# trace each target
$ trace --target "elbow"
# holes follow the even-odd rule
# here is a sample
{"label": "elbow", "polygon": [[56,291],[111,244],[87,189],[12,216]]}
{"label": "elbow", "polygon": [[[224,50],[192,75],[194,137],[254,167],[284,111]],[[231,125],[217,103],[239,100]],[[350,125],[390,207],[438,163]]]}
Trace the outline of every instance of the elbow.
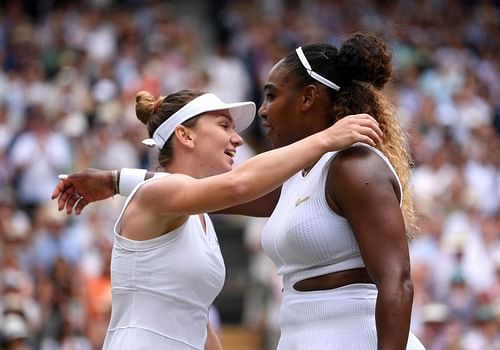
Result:
{"label": "elbow", "polygon": [[378,284],[376,282],[379,291],[387,292],[391,295],[398,295],[400,299],[405,300],[409,302],[413,302],[414,290],[414,286],[411,277],[410,268],[405,268],[403,269],[398,269],[397,271],[393,271],[380,279]]}
{"label": "elbow", "polygon": [[399,275],[399,283],[400,289],[404,298],[410,301],[413,301],[414,291],[414,287],[413,282],[411,278],[411,274],[410,269],[409,267],[402,270]]}
{"label": "elbow", "polygon": [[414,293],[414,285],[409,272],[407,276],[406,274],[403,278],[402,283],[402,288],[405,295],[407,295],[407,298],[412,301],[413,301]]}

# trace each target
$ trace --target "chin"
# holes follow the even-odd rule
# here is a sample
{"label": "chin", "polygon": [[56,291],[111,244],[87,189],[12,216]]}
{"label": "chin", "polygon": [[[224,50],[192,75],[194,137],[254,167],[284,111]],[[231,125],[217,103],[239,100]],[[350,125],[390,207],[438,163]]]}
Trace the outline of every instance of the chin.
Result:
{"label": "chin", "polygon": [[268,134],[267,137],[268,140],[270,141],[272,148],[276,148],[281,147],[284,145],[281,139]]}

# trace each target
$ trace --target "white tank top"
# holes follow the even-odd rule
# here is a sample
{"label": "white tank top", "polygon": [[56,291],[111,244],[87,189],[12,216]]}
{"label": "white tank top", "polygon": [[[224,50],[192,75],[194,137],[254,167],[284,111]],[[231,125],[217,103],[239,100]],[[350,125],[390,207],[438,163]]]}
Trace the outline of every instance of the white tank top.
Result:
{"label": "white tank top", "polygon": [[[327,203],[325,192],[325,186],[330,164],[339,152],[329,152],[322,156],[307,175],[303,176],[301,172],[296,174],[283,184],[279,201],[263,230],[262,237],[262,245],[265,252],[275,263],[279,274],[283,274],[283,282],[287,287],[301,280],[343,270],[364,267],[359,248],[350,225],[345,218],[335,213]],[[397,174],[387,158],[378,150],[365,144],[357,144],[368,147],[380,156],[388,165],[398,180]],[[401,196],[402,198],[402,188],[400,183]]]}
{"label": "white tank top", "polygon": [[[225,277],[225,266],[213,225],[208,215],[204,214],[206,225],[206,234],[198,215],[191,215],[183,225],[167,234],[144,241],[134,241],[119,235],[121,220],[125,209],[133,196],[143,183],[156,180],[150,179],[137,186],[128,198],[122,211],[114,227],[114,243],[111,262],[112,300],[112,312],[107,337],[114,337],[114,330],[129,328],[138,328],[183,343],[196,349],[203,349],[206,339],[209,307],[222,289]],[[110,338],[105,343],[114,343]]]}

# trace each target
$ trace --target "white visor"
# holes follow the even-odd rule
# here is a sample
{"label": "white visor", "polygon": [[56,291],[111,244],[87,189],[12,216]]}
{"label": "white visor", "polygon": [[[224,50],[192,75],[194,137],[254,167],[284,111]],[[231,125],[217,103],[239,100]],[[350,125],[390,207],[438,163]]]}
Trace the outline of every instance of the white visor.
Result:
{"label": "white visor", "polygon": [[214,94],[210,93],[206,93],[194,99],[188,103],[161,124],[155,131],[152,138],[145,139],[141,142],[149,146],[156,146],[161,150],[169,138],[174,132],[176,127],[186,121],[203,113],[220,110],[228,110],[234,122],[236,131],[240,132],[246,129],[252,122],[255,116],[256,110],[256,105],[252,102],[224,103]]}

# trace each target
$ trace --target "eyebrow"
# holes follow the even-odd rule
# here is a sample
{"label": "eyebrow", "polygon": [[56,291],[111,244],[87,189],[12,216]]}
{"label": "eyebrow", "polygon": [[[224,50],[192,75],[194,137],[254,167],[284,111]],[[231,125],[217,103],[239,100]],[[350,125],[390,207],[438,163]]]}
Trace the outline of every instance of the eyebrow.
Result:
{"label": "eyebrow", "polygon": [[276,90],[276,86],[273,84],[268,83],[266,84],[265,84],[263,89],[264,91],[269,90]]}

